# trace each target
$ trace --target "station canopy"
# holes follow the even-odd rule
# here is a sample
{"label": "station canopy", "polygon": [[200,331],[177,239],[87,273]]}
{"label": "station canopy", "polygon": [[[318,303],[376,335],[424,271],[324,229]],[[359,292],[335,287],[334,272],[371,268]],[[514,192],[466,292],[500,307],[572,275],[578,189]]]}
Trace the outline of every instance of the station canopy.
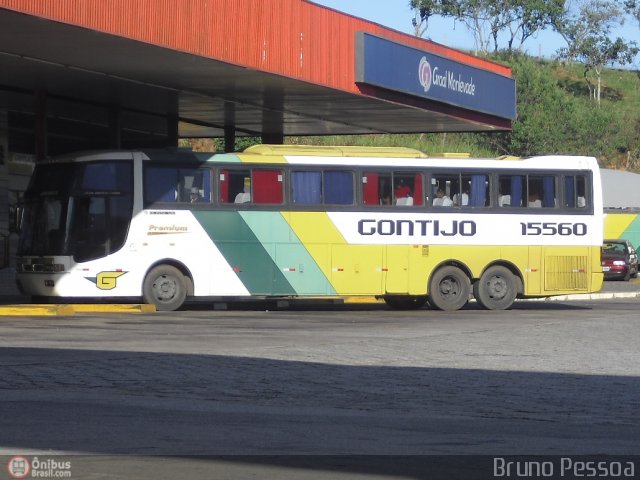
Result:
{"label": "station canopy", "polygon": [[[172,18],[165,1],[124,2],[113,0],[64,2],[68,11],[56,9],[57,2],[39,2],[23,0],[0,0],[0,108],[16,111],[33,109],[33,92],[46,92],[48,116],[59,120],[69,119],[86,125],[109,122],[107,107],[118,107],[122,128],[152,133],[166,131],[166,116],[177,117],[179,137],[222,137],[230,127],[237,136],[273,134],[284,136],[509,130],[515,114],[515,85],[507,68],[477,60],[474,65],[464,65],[472,57],[466,54],[450,55],[454,51],[302,0],[265,0],[264,18],[255,18],[248,22],[229,12],[204,35],[201,31],[191,33],[168,22]],[[446,81],[470,98],[484,98],[484,104],[476,105],[433,95]],[[395,63],[401,50],[416,59],[409,72],[419,91],[397,84],[398,78],[405,76],[404,66]],[[504,88],[491,85],[492,80],[507,81],[507,111],[490,111]],[[207,2],[239,8],[249,7],[251,0],[220,0]],[[435,65],[441,60],[472,68],[471,72],[451,73],[451,67]],[[283,22],[265,32],[255,33],[265,21],[273,24],[279,11]],[[139,4],[136,12],[108,12],[118,6]],[[475,72],[491,74],[488,86],[482,87]],[[194,9],[207,6],[204,0],[189,0]],[[195,10],[185,15],[206,15]],[[234,45],[244,37],[247,45]],[[330,38],[335,34],[340,40],[340,45]]]}

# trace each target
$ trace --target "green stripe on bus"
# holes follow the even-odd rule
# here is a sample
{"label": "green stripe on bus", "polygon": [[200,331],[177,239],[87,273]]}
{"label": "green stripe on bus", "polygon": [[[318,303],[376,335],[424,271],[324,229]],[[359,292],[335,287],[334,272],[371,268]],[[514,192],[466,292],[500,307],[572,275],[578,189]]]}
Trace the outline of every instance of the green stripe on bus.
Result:
{"label": "green stripe on bus", "polygon": [[336,292],[321,269],[280,212],[256,212],[244,211],[239,213],[256,236],[262,245],[269,245],[267,251],[278,268],[283,273],[297,295],[335,295]]}
{"label": "green stripe on bus", "polygon": [[253,295],[294,295],[296,292],[283,273],[272,260],[273,256],[266,250],[274,247],[270,245],[264,245],[247,224],[238,212],[219,212],[193,211],[194,216],[198,220],[247,289]]}
{"label": "green stripe on bus", "polygon": [[625,230],[620,237],[623,239],[629,240],[632,244],[636,248],[640,247],[640,215],[636,215],[632,222],[630,224]]}

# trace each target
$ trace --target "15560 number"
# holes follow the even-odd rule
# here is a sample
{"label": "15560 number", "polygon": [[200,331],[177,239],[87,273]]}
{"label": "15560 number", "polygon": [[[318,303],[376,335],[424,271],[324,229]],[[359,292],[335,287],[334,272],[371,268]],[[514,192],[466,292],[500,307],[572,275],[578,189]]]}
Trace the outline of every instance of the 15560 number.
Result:
{"label": "15560 number", "polygon": [[529,222],[527,223],[521,222],[522,235],[534,236],[541,235],[547,235],[552,236],[556,235],[565,236],[569,236],[573,235],[578,236],[585,236],[587,233],[587,225],[583,223],[565,223],[543,222]]}

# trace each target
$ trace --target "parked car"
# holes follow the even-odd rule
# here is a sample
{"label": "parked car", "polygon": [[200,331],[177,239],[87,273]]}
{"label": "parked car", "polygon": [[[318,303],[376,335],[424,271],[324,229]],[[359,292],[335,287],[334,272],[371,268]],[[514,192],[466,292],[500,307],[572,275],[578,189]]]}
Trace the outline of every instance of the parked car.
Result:
{"label": "parked car", "polygon": [[638,256],[634,247],[628,240],[617,239],[615,240],[605,240],[603,244],[601,255],[601,263],[605,280],[616,279],[622,279],[627,281],[632,277],[636,277],[638,273]]}

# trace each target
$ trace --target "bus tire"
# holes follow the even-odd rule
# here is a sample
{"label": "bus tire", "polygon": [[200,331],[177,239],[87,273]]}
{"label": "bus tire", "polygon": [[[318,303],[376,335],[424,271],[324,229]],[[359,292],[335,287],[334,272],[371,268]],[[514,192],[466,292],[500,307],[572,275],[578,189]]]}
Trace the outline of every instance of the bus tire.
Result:
{"label": "bus tire", "polygon": [[397,295],[399,296],[387,296],[383,297],[386,304],[390,307],[394,309],[401,310],[408,310],[419,309],[423,307],[427,302],[427,296]]}
{"label": "bus tire", "polygon": [[429,285],[429,290],[428,301],[433,308],[440,310],[448,311],[459,310],[468,302],[470,294],[470,281],[468,276],[459,268],[452,266],[446,266],[437,270],[432,276]]}
{"label": "bus tire", "polygon": [[187,293],[187,283],[185,277],[182,272],[173,266],[167,265],[160,265],[155,267],[149,272],[145,278],[143,286],[143,298],[146,303],[155,305],[156,309],[160,311],[171,311],[176,310],[181,307],[185,300]]}
{"label": "bus tire", "polygon": [[505,310],[511,308],[518,292],[516,279],[511,271],[505,267],[501,266],[494,266],[487,269],[473,286],[473,293],[475,298],[479,305],[488,310]]}

